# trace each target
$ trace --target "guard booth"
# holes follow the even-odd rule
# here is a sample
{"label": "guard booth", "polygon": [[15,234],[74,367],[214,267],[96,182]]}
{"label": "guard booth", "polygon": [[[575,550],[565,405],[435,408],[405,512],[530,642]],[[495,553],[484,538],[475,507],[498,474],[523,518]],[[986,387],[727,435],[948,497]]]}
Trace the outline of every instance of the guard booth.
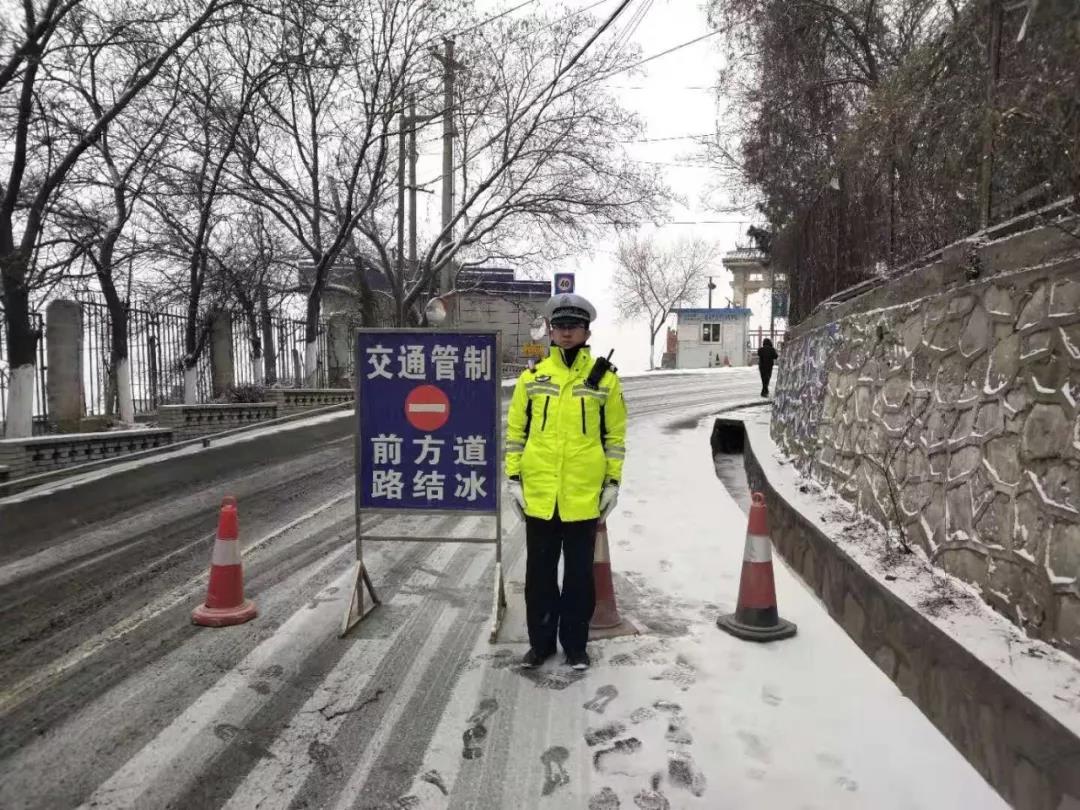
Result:
{"label": "guard booth", "polygon": [[751,310],[743,307],[724,308],[687,308],[674,310],[677,317],[676,336],[676,369],[691,369],[730,366],[744,366],[749,364],[748,343],[748,327]]}
{"label": "guard booth", "polygon": [[[490,638],[494,640],[506,610],[506,597],[502,565],[501,472],[501,386],[499,333],[491,330],[361,329],[356,335],[355,518],[356,566],[351,595],[341,629],[342,637],[379,602],[364,563],[363,540],[399,542],[468,542],[494,545],[495,559]],[[416,514],[433,516],[462,515],[489,517],[492,535],[466,538],[374,533],[382,519]],[[366,605],[365,592],[370,596],[371,606]]]}

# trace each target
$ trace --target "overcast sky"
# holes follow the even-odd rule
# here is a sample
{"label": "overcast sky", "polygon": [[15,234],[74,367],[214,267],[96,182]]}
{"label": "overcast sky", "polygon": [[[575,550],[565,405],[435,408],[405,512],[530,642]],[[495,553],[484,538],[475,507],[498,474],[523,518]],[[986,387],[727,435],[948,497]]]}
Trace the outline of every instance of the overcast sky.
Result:
{"label": "overcast sky", "polygon": [[[646,126],[645,138],[670,138],[708,133],[715,129],[715,100],[709,86],[713,84],[721,63],[717,37],[688,46],[641,66],[642,75],[620,74],[609,81],[626,107],[639,113]],[[622,371],[637,371],[648,367],[648,328],[644,322],[619,323],[612,308],[611,281],[614,270],[614,234],[596,244],[593,254],[575,257],[557,269],[575,271],[578,291],[595,305],[600,313],[593,329],[592,344],[597,353],[615,349],[614,361]],[[614,37],[643,5],[648,10],[632,37],[646,58],[710,32],[703,7],[693,0],[634,0],[604,38]],[[661,165],[668,184],[687,201],[687,207],[673,208],[670,218],[677,221],[736,220],[738,216],[705,210],[700,197],[710,178],[706,170],[696,166]],[[723,251],[733,249],[737,239],[744,243],[747,223],[729,222],[724,224],[666,225],[658,230],[657,240],[674,239],[686,233],[717,241]],[[665,140],[631,145],[634,158],[666,164],[689,164],[695,147],[692,140]],[[729,277],[717,261],[714,306],[723,306],[730,293]],[[439,196],[422,194],[420,217],[431,222],[439,217]],[[521,4],[520,0],[477,0],[481,13],[492,13]],[[617,8],[617,0],[610,0],[590,12],[600,20]],[[420,165],[438,170],[437,153],[421,158]],[[568,8],[584,8],[595,0],[567,0]],[[657,338],[657,363],[664,343],[664,329]],[[543,0],[514,13],[522,15],[535,10]],[[704,307],[707,291],[701,288],[699,302]]]}

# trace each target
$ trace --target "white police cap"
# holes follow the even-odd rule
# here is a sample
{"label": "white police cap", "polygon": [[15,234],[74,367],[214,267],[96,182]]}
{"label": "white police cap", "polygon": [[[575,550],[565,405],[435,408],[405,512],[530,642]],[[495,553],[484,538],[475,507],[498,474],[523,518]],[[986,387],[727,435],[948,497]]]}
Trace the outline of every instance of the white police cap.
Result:
{"label": "white police cap", "polygon": [[545,315],[549,323],[553,325],[559,321],[576,321],[583,322],[587,325],[596,319],[596,308],[586,299],[580,295],[572,293],[563,293],[551,297],[545,307]]}

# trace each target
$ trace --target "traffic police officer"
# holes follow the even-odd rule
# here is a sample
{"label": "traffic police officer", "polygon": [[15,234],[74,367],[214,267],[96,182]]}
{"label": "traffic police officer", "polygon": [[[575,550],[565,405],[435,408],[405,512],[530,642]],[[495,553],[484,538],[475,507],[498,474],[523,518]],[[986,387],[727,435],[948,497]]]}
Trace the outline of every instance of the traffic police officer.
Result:
{"label": "traffic police officer", "polygon": [[[586,345],[596,310],[584,297],[574,294],[555,295],[545,307],[552,345],[550,355],[518,378],[508,413],[505,468],[512,505],[526,523],[527,557],[525,599],[530,646],[521,663],[528,668],[538,666],[555,653],[557,637],[572,668],[584,671],[590,664],[586,648],[590,621],[595,605],[593,560],[596,526],[615,506],[624,462],[626,413],[620,383],[612,366],[603,358],[594,359]],[[565,564],[561,595],[556,575],[561,552]]]}

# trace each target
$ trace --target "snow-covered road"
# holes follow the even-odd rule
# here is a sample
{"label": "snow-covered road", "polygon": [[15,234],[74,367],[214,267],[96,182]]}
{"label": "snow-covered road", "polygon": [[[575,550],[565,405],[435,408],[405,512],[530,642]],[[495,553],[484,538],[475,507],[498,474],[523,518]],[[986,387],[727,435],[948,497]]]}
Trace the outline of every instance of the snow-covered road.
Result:
{"label": "snow-covered road", "polygon": [[[813,597],[777,563],[780,611],[801,628],[793,640],[762,646],[737,641],[715,628],[715,617],[735,604],[746,519],[713,474],[703,411],[753,396],[757,382],[752,372],[628,380],[630,462],[618,512],[609,524],[620,607],[648,627],[647,634],[593,643],[594,668],[582,677],[553,661],[537,673],[513,666],[524,645],[486,643],[492,550],[463,544],[367,543],[365,556],[383,604],[343,641],[336,636],[352,553],[349,446],[317,447],[289,468],[264,470],[258,480],[226,481],[239,492],[248,591],[261,609],[256,621],[223,631],[193,628],[187,617],[199,598],[219,482],[84,532],[82,559],[58,540],[54,556],[1,565],[0,636],[0,806],[7,808],[109,807],[182,808],[677,808],[1004,807],[986,784],[840,630]],[[468,536],[474,519],[412,518],[380,530]],[[522,527],[510,519],[505,549],[512,589],[523,568]]]}

